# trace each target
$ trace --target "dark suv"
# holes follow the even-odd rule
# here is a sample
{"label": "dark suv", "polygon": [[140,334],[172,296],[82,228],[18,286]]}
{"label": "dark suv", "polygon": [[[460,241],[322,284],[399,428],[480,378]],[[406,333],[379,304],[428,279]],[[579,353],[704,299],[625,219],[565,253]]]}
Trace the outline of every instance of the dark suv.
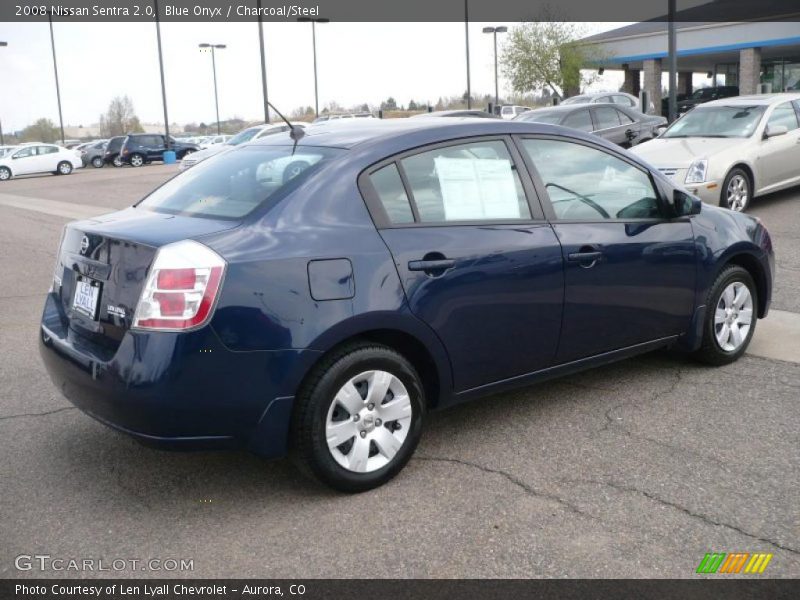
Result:
{"label": "dark suv", "polygon": [[[126,138],[120,151],[120,161],[124,164],[129,164],[135,168],[154,161],[163,161],[163,156],[167,148],[165,135],[159,134],[130,134]],[[199,145],[179,142],[170,136],[170,149],[175,151],[177,160],[181,160],[185,155],[201,150]]]}
{"label": "dark suv", "polygon": [[679,101],[677,105],[677,111],[680,116],[700,104],[714,100],[737,96],[739,95],[739,88],[736,86],[719,86],[699,89],[683,100]]}

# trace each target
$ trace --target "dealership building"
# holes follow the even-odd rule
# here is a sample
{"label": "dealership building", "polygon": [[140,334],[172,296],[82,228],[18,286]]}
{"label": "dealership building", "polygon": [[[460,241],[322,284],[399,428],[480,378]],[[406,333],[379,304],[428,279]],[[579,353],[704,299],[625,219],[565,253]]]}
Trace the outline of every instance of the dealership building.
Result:
{"label": "dealership building", "polygon": [[[709,85],[729,85],[738,86],[742,95],[748,94],[800,90],[800,21],[764,22],[756,22],[676,23],[676,37],[678,81],[677,94],[688,94],[692,92],[692,74],[705,73]],[[585,38],[584,43],[594,46],[591,56],[600,58],[593,66],[624,71],[624,90],[637,96],[641,90],[646,90],[657,107],[662,99],[662,72],[668,72],[668,46],[667,23],[663,22],[641,22]]]}

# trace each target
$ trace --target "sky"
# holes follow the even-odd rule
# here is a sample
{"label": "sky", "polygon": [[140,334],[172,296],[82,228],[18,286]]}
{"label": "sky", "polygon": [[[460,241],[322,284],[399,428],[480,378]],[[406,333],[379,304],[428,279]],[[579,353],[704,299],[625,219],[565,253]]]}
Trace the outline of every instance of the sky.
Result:
{"label": "sky", "polygon": [[[366,102],[375,106],[390,96],[404,106],[410,100],[435,102],[441,96],[460,95],[466,88],[465,37],[463,22],[443,23],[330,23],[317,25],[317,45],[320,110],[331,100],[345,107]],[[147,23],[55,23],[54,29],[64,126],[95,125],[113,97],[128,94],[142,123],[163,122],[155,24]],[[227,44],[227,48],[216,53],[220,119],[239,117],[249,121],[263,118],[258,30],[256,23],[161,23],[169,120],[181,124],[215,121],[211,56],[200,51],[197,43]],[[0,118],[5,132],[19,130],[43,116],[59,123],[48,23],[0,23],[0,40],[9,44],[0,48]],[[313,106],[314,97],[311,23],[264,23],[269,100],[284,113],[300,106]],[[492,36],[480,32],[485,23],[470,23],[471,80],[473,93],[494,93]],[[622,74],[608,71],[592,88],[599,91],[619,88]],[[622,23],[583,23],[586,35],[626,25]],[[501,94],[511,91],[501,77]]]}

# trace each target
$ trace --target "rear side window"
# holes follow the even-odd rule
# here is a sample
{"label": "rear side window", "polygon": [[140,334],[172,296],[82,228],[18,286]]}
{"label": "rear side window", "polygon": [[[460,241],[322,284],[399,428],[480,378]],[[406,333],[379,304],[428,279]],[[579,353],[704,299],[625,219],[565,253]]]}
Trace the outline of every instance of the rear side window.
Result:
{"label": "rear side window", "polygon": [[147,197],[137,206],[156,211],[183,215],[228,218],[241,218],[269,200],[276,200],[318,170],[320,166],[347,151],[337,148],[277,146],[245,146],[240,149],[222,154],[202,162],[170,180]]}
{"label": "rear side window", "polygon": [[421,222],[472,221],[530,219],[531,215],[524,191],[505,143],[497,140],[442,147],[400,160],[408,182]]}
{"label": "rear side window", "polygon": [[593,126],[588,109],[583,109],[572,113],[565,118],[562,124],[563,126],[588,132],[593,131]]}
{"label": "rear side window", "polygon": [[392,163],[371,174],[370,179],[391,222],[395,224],[413,223],[414,219],[410,204],[396,165]]}
{"label": "rear side window", "polygon": [[617,114],[620,121],[622,125],[629,124],[630,124],[634,122],[634,120],[628,116],[628,115],[621,111],[617,111]]}
{"label": "rear side window", "polygon": [[619,126],[620,122],[617,110],[609,106],[602,106],[594,109],[594,113],[597,129],[601,130]]}
{"label": "rear side window", "polygon": [[564,220],[595,221],[605,219],[623,219],[656,218],[661,217],[655,190],[648,174],[627,162],[602,150],[575,143],[546,139],[523,139],[523,147],[539,173],[547,189],[552,207],[557,217]]}

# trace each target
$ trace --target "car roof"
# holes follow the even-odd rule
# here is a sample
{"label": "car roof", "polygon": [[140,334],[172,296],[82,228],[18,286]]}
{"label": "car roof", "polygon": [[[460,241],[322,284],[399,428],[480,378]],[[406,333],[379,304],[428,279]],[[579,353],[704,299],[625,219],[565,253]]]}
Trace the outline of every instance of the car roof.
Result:
{"label": "car roof", "polygon": [[[565,133],[570,136],[597,140],[596,136],[589,137],[574,130],[546,124],[514,120],[491,119],[471,117],[452,117],[445,119],[415,119],[403,118],[393,119],[357,120],[336,126],[332,126],[322,123],[306,128],[305,134],[296,144],[303,146],[316,146],[344,148],[348,149],[375,143],[394,141],[401,146],[404,138],[414,138],[413,142],[419,145],[445,141],[462,137],[535,133]],[[283,146],[294,143],[287,132],[262,138],[247,145],[253,146]]]}
{"label": "car roof", "polygon": [[712,101],[702,105],[703,107],[724,106],[767,106],[789,101],[800,101],[800,93],[775,93],[773,94],[763,94],[731,97]]}

